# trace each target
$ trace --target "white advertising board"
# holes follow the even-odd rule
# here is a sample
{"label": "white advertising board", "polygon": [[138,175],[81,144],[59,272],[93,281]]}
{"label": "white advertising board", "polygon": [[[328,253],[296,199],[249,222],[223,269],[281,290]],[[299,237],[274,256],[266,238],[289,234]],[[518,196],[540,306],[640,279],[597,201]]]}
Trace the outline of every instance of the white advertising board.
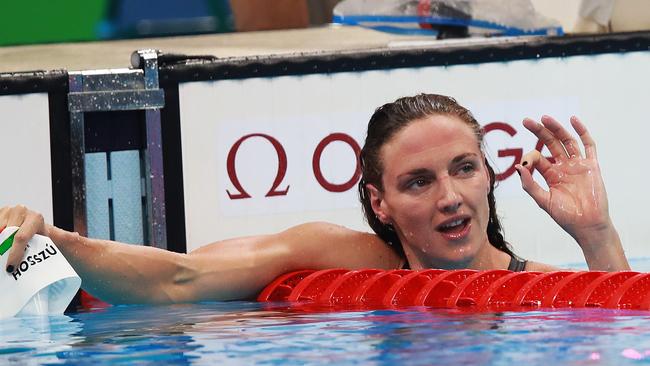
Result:
{"label": "white advertising board", "polygon": [[0,156],[2,156],[2,174],[0,178],[0,206],[23,204],[43,214],[47,223],[53,222],[53,211],[49,120],[48,97],[46,93],[10,96],[0,96],[0,126],[2,130],[2,142],[0,146]]}
{"label": "white advertising board", "polygon": [[398,97],[424,92],[451,95],[472,111],[480,122],[491,129],[486,136],[488,154],[498,173],[504,173],[496,194],[498,210],[503,222],[507,239],[519,254],[529,259],[556,264],[584,261],[578,245],[545,214],[521,188],[518,175],[507,172],[517,154],[534,149],[538,141],[520,125],[524,116],[538,119],[544,114],[554,116],[570,128],[568,120],[571,115],[578,115],[587,125],[598,144],[600,162],[609,196],[611,214],[622,238],[629,257],[648,257],[650,253],[645,244],[650,240],[650,216],[645,212],[650,205],[650,194],[647,189],[650,174],[645,168],[645,155],[640,151],[650,133],[646,109],[650,96],[650,52],[626,53],[438,67],[405,68],[391,70],[186,83],[180,86],[180,96],[184,191],[188,251],[210,242],[231,237],[276,232],[297,224],[313,220],[334,222],[354,229],[367,230],[356,195],[356,163],[354,150],[362,146],[367,122],[375,108]]}

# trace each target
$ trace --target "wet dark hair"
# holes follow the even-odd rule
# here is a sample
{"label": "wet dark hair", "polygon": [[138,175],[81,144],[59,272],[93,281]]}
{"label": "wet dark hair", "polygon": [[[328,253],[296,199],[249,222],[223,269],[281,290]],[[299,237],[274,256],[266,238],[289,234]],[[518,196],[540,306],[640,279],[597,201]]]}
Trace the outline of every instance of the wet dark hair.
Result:
{"label": "wet dark hair", "polygon": [[[395,249],[401,256],[405,256],[403,247],[394,229],[390,225],[382,223],[373,211],[370,200],[370,195],[366,187],[368,183],[383,191],[382,177],[383,169],[382,162],[380,157],[381,147],[392,138],[395,134],[415,120],[421,119],[434,115],[445,115],[457,117],[468,125],[474,132],[477,138],[478,147],[482,150],[483,133],[481,127],[469,110],[458,104],[455,99],[447,96],[432,94],[420,94],[415,96],[399,98],[394,102],[386,104],[376,109],[368,124],[366,139],[359,158],[362,172],[362,177],[358,185],[359,195],[365,217],[370,226],[376,234]],[[502,232],[502,228],[496,213],[496,205],[494,195],[495,181],[495,172],[486,159],[485,163],[489,173],[490,181],[490,190],[487,196],[489,207],[489,219],[486,231],[490,244],[509,255],[514,256],[509,244],[505,240]]]}

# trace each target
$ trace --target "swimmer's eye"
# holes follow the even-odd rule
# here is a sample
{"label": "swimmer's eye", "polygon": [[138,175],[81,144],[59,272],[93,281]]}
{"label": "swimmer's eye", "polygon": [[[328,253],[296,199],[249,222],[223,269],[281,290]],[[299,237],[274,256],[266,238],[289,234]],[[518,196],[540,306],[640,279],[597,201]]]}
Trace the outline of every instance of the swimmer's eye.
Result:
{"label": "swimmer's eye", "polygon": [[423,187],[427,185],[430,181],[425,178],[421,177],[419,177],[412,180],[411,179],[407,185],[407,188],[412,189],[418,189]]}
{"label": "swimmer's eye", "polygon": [[476,167],[474,163],[470,162],[466,162],[461,165],[458,170],[458,174],[463,175],[470,175],[476,171]]}

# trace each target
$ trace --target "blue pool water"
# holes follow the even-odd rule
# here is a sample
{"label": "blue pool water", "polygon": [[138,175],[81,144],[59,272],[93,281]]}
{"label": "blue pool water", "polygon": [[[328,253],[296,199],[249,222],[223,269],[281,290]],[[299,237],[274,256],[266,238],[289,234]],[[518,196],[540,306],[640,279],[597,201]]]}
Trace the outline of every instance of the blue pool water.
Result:
{"label": "blue pool water", "polygon": [[[251,302],[228,302],[165,306],[114,306],[110,308],[48,317],[25,317],[0,320],[0,364],[34,365],[39,364],[112,364],[248,365],[252,364],[271,365],[395,365],[554,365],[625,365],[650,364],[650,312],[641,312],[599,309],[553,310],[524,312],[486,313],[464,313],[457,311],[421,308],[373,311],[306,313],[282,303],[271,309],[262,304]],[[648,271],[650,261],[631,265],[636,271]]]}
{"label": "blue pool water", "polygon": [[650,363],[650,312],[636,312],[595,309],[566,311],[538,311],[522,313],[470,314],[438,309],[407,309],[400,311],[339,312],[314,314],[277,310],[265,310],[262,304],[247,302],[232,302],[168,306],[116,306],[105,310],[47,317],[15,318],[0,321],[0,364],[154,364],[207,365],[226,364],[303,365],[307,364],[420,365],[442,364],[495,365],[612,365]]}

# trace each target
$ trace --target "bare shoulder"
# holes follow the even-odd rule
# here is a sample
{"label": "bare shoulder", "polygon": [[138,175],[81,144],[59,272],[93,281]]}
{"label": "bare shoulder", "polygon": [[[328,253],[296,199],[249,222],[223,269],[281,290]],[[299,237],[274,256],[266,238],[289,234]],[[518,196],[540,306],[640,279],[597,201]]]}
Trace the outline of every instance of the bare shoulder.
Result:
{"label": "bare shoulder", "polygon": [[350,229],[343,226],[324,222],[311,222],[295,226],[275,234],[240,237],[220,241],[199,248],[190,253],[191,256],[201,256],[208,259],[216,257],[222,261],[227,258],[233,264],[251,263],[258,268],[266,268],[262,263],[268,264],[268,271],[280,274],[291,270],[304,269],[346,268],[350,269],[369,268],[392,269],[401,267],[402,259],[391,247],[375,234]]}
{"label": "bare shoulder", "polygon": [[300,260],[312,265],[312,268],[330,268],[335,267],[352,268],[382,268],[387,269],[398,268],[401,264],[402,260],[391,247],[375,234],[350,229],[340,225],[324,222],[311,222],[293,227],[277,234],[278,240],[286,243],[290,246],[293,253],[303,253],[311,257]]}
{"label": "bare shoulder", "polygon": [[350,243],[361,241],[376,245],[386,246],[382,239],[372,233],[364,232],[351,229],[341,225],[325,222],[310,222],[292,227],[278,234],[282,236],[287,236],[298,239],[305,237],[319,241],[333,241],[338,240]]}
{"label": "bare shoulder", "polygon": [[550,272],[563,270],[561,268],[546,264],[532,261],[528,261],[526,264],[526,271],[543,272]]}

